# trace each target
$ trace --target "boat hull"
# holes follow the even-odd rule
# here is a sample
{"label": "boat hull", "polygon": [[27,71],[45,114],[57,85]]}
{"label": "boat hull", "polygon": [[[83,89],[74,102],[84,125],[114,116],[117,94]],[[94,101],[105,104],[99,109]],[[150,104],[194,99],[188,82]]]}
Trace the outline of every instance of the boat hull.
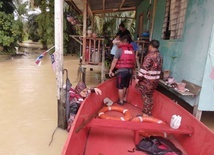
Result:
{"label": "boat hull", "polygon": [[[109,120],[99,120],[99,118],[93,118],[98,115],[98,111],[103,107],[103,99],[107,97],[113,101],[117,101],[118,97],[117,89],[115,87],[117,81],[113,78],[97,86],[102,90],[102,95],[91,94],[82,104],[77,114],[74,122],[70,131],[62,153],[64,155],[120,155],[118,154],[124,155],[129,154],[135,148],[135,144],[142,138],[138,135],[138,130],[144,129],[147,131],[151,130],[163,132],[166,128],[167,133],[173,135],[173,139],[169,139],[185,154],[194,155],[212,155],[214,151],[213,143],[214,145],[214,134],[203,124],[197,120],[194,116],[160,92],[155,91],[154,96],[153,116],[166,122],[165,126],[151,125],[147,123],[142,124],[134,122],[120,122]],[[128,95],[127,99],[128,103],[124,107],[128,109],[133,113],[133,117],[137,114],[141,114],[141,110],[143,106],[143,102],[139,91],[135,88],[134,81],[128,90]],[[173,114],[180,115],[182,118],[181,127],[178,129],[171,129],[168,125]],[[135,151],[131,154],[143,154],[139,151]]]}

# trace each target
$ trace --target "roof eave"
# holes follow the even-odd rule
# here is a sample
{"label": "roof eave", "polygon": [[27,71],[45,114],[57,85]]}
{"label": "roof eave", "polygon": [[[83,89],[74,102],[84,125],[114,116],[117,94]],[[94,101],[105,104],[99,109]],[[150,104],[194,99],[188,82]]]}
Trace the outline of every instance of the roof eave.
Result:
{"label": "roof eave", "polygon": [[116,12],[132,11],[135,11],[136,9],[136,7],[130,7],[128,8],[124,8],[112,9],[98,10],[93,10],[92,13],[95,14],[109,13]]}

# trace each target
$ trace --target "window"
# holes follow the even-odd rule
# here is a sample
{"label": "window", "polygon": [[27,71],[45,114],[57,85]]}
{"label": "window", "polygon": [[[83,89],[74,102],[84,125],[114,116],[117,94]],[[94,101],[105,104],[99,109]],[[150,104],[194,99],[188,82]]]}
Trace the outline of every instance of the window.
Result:
{"label": "window", "polygon": [[182,38],[184,26],[186,12],[187,4],[187,0],[167,0],[166,3],[165,13],[164,17],[164,21],[162,31],[162,39],[166,40],[173,39],[178,39]]}

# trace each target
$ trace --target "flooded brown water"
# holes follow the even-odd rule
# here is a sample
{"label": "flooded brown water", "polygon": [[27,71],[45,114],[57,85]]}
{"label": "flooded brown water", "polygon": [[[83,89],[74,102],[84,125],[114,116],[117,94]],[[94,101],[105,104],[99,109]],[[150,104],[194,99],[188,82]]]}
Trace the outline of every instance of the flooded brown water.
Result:
{"label": "flooded brown water", "polygon": [[[55,75],[51,67],[50,57],[48,55],[43,58],[41,66],[36,66],[34,62],[39,53],[35,54],[28,54],[19,58],[15,58],[4,61],[0,61],[0,134],[0,155],[60,155],[67,137],[67,131],[58,128],[55,133],[54,138],[50,146],[48,146],[53,132],[57,125],[57,112],[56,89]],[[69,73],[69,77],[74,86],[76,85],[78,62],[78,57],[69,55],[64,57],[64,68],[68,69]],[[90,87],[99,84],[99,73],[93,70],[93,75],[91,72],[87,72],[86,82]],[[207,117],[205,122],[210,128],[214,129],[214,123],[209,121],[211,117]]]}
{"label": "flooded brown water", "polygon": [[[42,60],[41,66],[35,66],[35,60],[39,53],[35,54],[27,54],[26,56],[18,57],[0,62],[0,127],[0,155],[57,155],[61,154],[62,149],[67,137],[67,131],[60,129],[56,130],[53,141],[49,147],[48,145],[51,140],[51,136],[57,125],[57,113],[56,84],[55,75],[51,67],[50,56],[46,55]],[[78,64],[78,57],[69,55],[64,58],[64,68],[67,68],[69,72],[69,77],[74,86],[76,85],[76,81]]]}

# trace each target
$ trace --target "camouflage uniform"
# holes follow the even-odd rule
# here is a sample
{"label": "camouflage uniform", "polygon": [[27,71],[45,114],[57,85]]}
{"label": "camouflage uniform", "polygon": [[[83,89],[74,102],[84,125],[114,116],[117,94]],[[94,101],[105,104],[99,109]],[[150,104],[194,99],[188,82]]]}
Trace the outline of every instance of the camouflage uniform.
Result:
{"label": "camouflage uniform", "polygon": [[143,109],[142,112],[149,115],[152,115],[153,101],[153,93],[156,88],[157,87],[160,76],[160,73],[162,69],[162,58],[158,50],[154,51],[151,51],[146,55],[139,71],[138,74],[137,78],[139,79],[138,86],[138,87],[142,94],[142,97],[144,101]]}

